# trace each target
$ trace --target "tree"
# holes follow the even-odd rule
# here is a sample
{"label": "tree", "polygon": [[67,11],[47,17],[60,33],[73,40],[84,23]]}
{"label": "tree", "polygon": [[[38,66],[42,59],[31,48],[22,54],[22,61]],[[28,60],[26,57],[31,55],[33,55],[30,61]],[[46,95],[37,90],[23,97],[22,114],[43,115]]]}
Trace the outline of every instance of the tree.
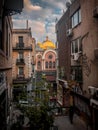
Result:
{"label": "tree", "polygon": [[[36,84],[35,95],[34,99],[33,97],[33,102],[32,104],[28,104],[28,106],[21,106],[21,104],[19,109],[21,109],[22,113],[24,113],[25,116],[29,118],[29,120],[30,130],[34,129],[35,130],[47,130],[45,129],[49,130],[52,125],[53,125],[54,119],[52,112],[51,114],[51,109],[49,105],[49,91],[46,91],[50,88],[49,87],[48,85],[45,85],[45,81],[46,82],[45,79],[42,80]],[[40,95],[40,91],[43,96],[42,95],[42,99],[40,96],[37,95]]]}

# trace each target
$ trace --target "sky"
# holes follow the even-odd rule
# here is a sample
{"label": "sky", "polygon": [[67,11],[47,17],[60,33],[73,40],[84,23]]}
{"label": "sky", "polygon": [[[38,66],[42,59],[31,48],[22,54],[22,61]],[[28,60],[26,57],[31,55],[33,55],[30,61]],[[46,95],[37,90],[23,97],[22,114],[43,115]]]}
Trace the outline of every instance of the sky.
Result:
{"label": "sky", "polygon": [[56,43],[56,36],[55,29],[55,25],[57,21],[58,20],[59,20],[66,10],[66,2],[70,1],[68,0],[24,0],[24,7],[22,12],[21,13],[21,14],[14,15],[12,18],[13,18],[13,28],[26,28],[26,22],[28,19],[28,26],[31,27],[32,35],[36,40],[36,42],[43,42],[45,39],[47,35],[49,39],[50,40],[55,43]]}

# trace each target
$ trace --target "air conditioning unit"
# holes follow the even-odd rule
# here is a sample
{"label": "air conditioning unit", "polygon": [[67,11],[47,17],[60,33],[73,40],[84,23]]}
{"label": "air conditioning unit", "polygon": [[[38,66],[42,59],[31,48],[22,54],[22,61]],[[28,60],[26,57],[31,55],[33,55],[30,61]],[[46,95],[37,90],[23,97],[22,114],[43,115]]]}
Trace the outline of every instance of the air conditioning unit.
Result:
{"label": "air conditioning unit", "polygon": [[75,61],[77,61],[79,57],[79,53],[75,53],[73,54],[72,55],[72,59]]}
{"label": "air conditioning unit", "polygon": [[66,32],[66,36],[69,37],[73,35],[73,33],[72,29],[68,29]]}
{"label": "air conditioning unit", "polygon": [[95,91],[96,96],[98,99],[98,88],[96,88]]}
{"label": "air conditioning unit", "polygon": [[96,91],[95,87],[91,86],[88,86],[89,93],[90,95],[94,95],[94,94]]}
{"label": "air conditioning unit", "polygon": [[98,18],[98,7],[97,5],[93,11],[93,17]]}

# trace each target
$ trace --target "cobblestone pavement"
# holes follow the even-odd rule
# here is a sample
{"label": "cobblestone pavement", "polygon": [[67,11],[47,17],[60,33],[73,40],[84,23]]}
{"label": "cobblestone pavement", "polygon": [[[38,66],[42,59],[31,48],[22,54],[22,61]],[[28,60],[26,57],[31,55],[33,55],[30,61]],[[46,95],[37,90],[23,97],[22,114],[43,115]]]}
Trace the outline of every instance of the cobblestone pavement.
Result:
{"label": "cobblestone pavement", "polygon": [[69,118],[68,116],[59,116],[55,117],[55,119],[54,126],[55,124],[58,128],[58,130],[87,130],[87,126],[85,124],[82,120],[80,120],[78,116],[74,116],[73,123],[73,124],[70,123]]}

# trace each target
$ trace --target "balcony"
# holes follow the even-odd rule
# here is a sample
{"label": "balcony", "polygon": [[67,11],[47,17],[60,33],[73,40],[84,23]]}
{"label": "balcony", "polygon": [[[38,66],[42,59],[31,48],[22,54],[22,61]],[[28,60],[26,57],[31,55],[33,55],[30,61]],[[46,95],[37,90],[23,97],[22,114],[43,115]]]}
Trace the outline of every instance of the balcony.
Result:
{"label": "balcony", "polygon": [[25,65],[25,61],[22,57],[22,59],[17,59],[16,61],[16,65]]}
{"label": "balcony", "polygon": [[4,72],[0,72],[0,95],[3,93],[6,88],[6,77]]}
{"label": "balcony", "polygon": [[16,76],[17,77],[13,79],[13,84],[25,84],[31,80],[31,78],[30,77],[26,78],[24,74],[19,74]]}
{"label": "balcony", "polygon": [[32,45],[28,46],[24,46],[24,43],[16,43],[16,47],[13,47],[13,51],[18,51],[22,50],[27,51],[32,51]]}

